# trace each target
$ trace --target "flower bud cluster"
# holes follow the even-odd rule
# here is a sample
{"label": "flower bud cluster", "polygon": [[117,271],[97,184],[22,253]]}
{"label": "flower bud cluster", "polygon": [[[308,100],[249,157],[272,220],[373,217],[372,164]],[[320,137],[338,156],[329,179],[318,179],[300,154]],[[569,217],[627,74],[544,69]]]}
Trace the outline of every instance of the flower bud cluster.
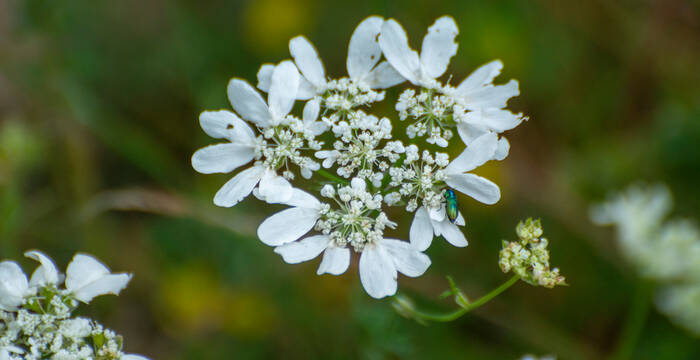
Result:
{"label": "flower bud cluster", "polygon": [[499,264],[504,273],[512,271],[516,274],[524,281],[536,286],[541,286],[549,288],[559,285],[566,285],[564,276],[560,275],[558,267],[550,270],[548,244],[548,240],[541,237],[543,232],[540,220],[534,220],[530,218],[524,222],[520,222],[516,228],[516,233],[520,240],[514,242],[502,241],[503,249],[500,251]]}
{"label": "flower bud cluster", "polygon": [[361,111],[352,111],[347,117],[347,121],[343,120],[332,124],[331,129],[337,139],[333,144],[333,150],[316,151],[316,157],[323,160],[322,167],[327,168],[337,165],[336,174],[345,178],[349,178],[354,175],[370,180],[376,187],[380,187],[386,171],[399,159],[405,148],[401,141],[389,141],[380,146],[381,141],[392,139],[391,132],[392,128],[390,120],[386,118],[380,119],[374,116],[368,115]]}
{"label": "flower bud cluster", "polygon": [[330,185],[326,185],[322,190],[322,196],[334,200],[339,208],[331,210],[329,206],[321,210],[321,216],[316,224],[315,229],[323,234],[328,235],[335,246],[342,247],[349,245],[357,252],[361,252],[367,244],[378,242],[383,240],[385,227],[395,228],[396,224],[388,219],[385,213],[381,210],[382,198],[381,194],[373,194],[367,191],[365,182],[359,178],[354,178],[349,186],[337,186],[337,190]]}
{"label": "flower bud cluster", "polygon": [[344,78],[329,81],[326,85],[326,92],[322,96],[322,103],[325,108],[333,112],[329,119],[334,122],[340,120],[345,115],[355,108],[363,106],[368,106],[373,103],[383,101],[385,94],[383,91],[376,91],[365,84],[358,83],[349,78],[345,77]]}
{"label": "flower bud cluster", "polygon": [[317,150],[322,148],[323,142],[315,140],[314,129],[308,126],[301,120],[292,116],[287,116],[282,123],[277,126],[265,129],[262,133],[264,142],[256,148],[262,156],[264,166],[271,169],[281,170],[283,176],[288,180],[294,180],[294,173],[290,167],[292,164],[298,166],[300,170],[300,174],[306,179],[311,178],[313,171],[320,169],[320,164],[313,158],[307,155],[302,155],[302,150],[309,149]]}
{"label": "flower bud cluster", "polygon": [[396,105],[396,109],[399,113],[399,117],[402,121],[412,117],[415,121],[407,127],[406,132],[409,138],[420,137],[428,135],[426,142],[437,145],[441,147],[446,147],[453,136],[453,132],[447,128],[457,126],[453,119],[453,113],[452,109],[455,104],[455,98],[437,93],[433,90],[423,88],[418,96],[414,89],[406,89],[400,96]]}
{"label": "flower bud cluster", "polygon": [[426,150],[422,151],[422,156],[418,157],[418,148],[414,145],[409,145],[406,149],[406,157],[402,166],[393,168],[389,171],[390,179],[389,186],[397,188],[397,192],[391,192],[392,196],[387,203],[391,205],[405,198],[407,202],[406,207],[406,211],[414,213],[419,206],[425,206],[432,209],[438,209],[444,204],[443,191],[445,186],[444,182],[446,177],[444,170],[449,163],[449,156],[445,153],[438,153],[432,154]]}

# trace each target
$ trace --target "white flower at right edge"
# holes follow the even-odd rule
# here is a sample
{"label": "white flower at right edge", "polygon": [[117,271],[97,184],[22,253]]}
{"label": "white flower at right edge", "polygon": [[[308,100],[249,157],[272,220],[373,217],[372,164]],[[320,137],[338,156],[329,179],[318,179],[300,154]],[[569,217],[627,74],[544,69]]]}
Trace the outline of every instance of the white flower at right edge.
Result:
{"label": "white flower at right edge", "polygon": [[[446,167],[442,170],[442,174],[438,179],[444,178],[444,183],[457,191],[465,194],[484,204],[495,204],[500,198],[500,190],[497,185],[489,180],[474,174],[468,173],[493,158],[498,146],[498,139],[495,133],[486,133],[476,140]],[[417,250],[424,251],[431,245],[433,237],[442,235],[448,242],[457,247],[467,246],[468,242],[459,227],[465,224],[461,212],[453,224],[446,215],[444,206],[437,208],[424,205],[418,208],[410,228],[409,237],[410,241]]]}

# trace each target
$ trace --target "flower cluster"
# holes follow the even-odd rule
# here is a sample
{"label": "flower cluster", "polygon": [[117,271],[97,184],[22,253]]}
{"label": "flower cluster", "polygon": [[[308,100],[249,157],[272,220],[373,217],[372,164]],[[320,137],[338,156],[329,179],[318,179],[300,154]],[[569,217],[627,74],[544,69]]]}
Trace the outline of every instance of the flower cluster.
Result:
{"label": "flower cluster", "polygon": [[543,232],[540,220],[534,220],[530,218],[524,222],[520,222],[516,227],[516,231],[519,241],[513,242],[503,241],[503,247],[499,255],[499,264],[503,272],[507,272],[512,271],[516,274],[524,281],[532,285],[550,288],[559,285],[566,285],[564,276],[560,275],[558,268],[550,269],[549,261],[548,240],[541,237]]}
{"label": "flower cluster", "polygon": [[618,244],[627,260],[634,265],[643,277],[659,282],[662,286],[657,293],[656,301],[658,308],[676,322],[700,335],[700,257],[700,232],[695,223],[688,220],[676,220],[664,221],[672,209],[672,199],[669,189],[662,185],[648,186],[636,185],[621,193],[610,197],[606,202],[592,208],[591,217],[595,223],[603,225],[614,225],[616,229]]}
{"label": "flower cluster", "polygon": [[[234,111],[205,111],[200,116],[200,124],[207,134],[225,142],[200,149],[191,157],[194,169],[202,173],[228,173],[250,164],[231,179],[215,194],[214,204],[231,208],[249,195],[271,204],[283,204],[290,207],[267,218],[258,229],[258,237],[291,264],[310,260],[324,253],[317,273],[342,274],[349,268],[351,253],[358,253],[360,280],[369,295],[378,298],[395,294],[397,286],[397,272],[411,277],[423,274],[431,263],[424,253],[435,236],[442,236],[453,245],[463,247],[468,241],[458,226],[464,226],[465,220],[458,210],[454,191],[465,194],[485,204],[494,204],[501,198],[497,184],[470,172],[490,160],[503,160],[509,152],[509,142],[500,135],[526,119],[505,109],[508,99],[519,94],[517,81],[513,80],[504,85],[493,85],[493,80],[500,72],[503,63],[495,60],[479,68],[456,87],[440,81],[457,49],[458,26],[450,16],[441,17],[428,29],[420,55],[409,47],[406,31],[395,20],[372,16],[361,22],[352,34],[348,49],[346,77],[329,79],[315,46],[302,35],[289,41],[291,59],[262,65],[257,75],[257,88],[267,94],[267,100],[246,80],[235,78],[228,83],[228,97]],[[405,135],[395,134],[391,118],[372,114],[372,105],[385,100],[385,89],[407,81],[412,85],[401,94],[395,104],[399,119],[410,122]],[[415,215],[406,241],[385,237],[385,231],[396,226],[388,217],[388,207],[400,207]],[[453,130],[457,131],[466,149],[456,158],[434,150],[446,147],[453,138]],[[292,184],[298,174],[317,183],[303,191]],[[306,101],[300,116],[292,114],[297,100]]]}
{"label": "flower cluster", "polygon": [[17,263],[12,261],[0,261],[0,360],[41,359],[66,360],[70,359],[127,360],[147,360],[144,356],[122,353],[122,338],[91,319],[71,316],[80,303],[89,303],[94,297],[107,294],[118,294],[129,282],[131,274],[112,274],[106,267],[93,257],[83,254],[77,254],[68,266],[65,276],[58,272],[52,260],[39,251],[29,251],[24,255],[41,263],[29,280]]}

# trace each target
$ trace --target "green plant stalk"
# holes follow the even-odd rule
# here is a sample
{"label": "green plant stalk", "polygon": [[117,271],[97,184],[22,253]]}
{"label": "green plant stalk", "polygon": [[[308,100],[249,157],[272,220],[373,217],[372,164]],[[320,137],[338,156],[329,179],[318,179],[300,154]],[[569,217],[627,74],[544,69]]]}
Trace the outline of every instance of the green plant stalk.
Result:
{"label": "green plant stalk", "polygon": [[464,304],[456,301],[460,308],[452,312],[445,314],[440,314],[430,313],[414,310],[413,314],[416,319],[440,322],[445,322],[454,321],[468,312],[473,310],[483,305],[509,288],[519,280],[519,276],[515,275],[507,281],[475,301]]}
{"label": "green plant stalk", "polygon": [[627,314],[626,319],[620,334],[615,350],[610,357],[611,360],[624,360],[631,359],[634,354],[634,351],[643,331],[649,311],[651,299],[651,285],[641,279],[636,285],[635,291],[633,297],[631,306]]}

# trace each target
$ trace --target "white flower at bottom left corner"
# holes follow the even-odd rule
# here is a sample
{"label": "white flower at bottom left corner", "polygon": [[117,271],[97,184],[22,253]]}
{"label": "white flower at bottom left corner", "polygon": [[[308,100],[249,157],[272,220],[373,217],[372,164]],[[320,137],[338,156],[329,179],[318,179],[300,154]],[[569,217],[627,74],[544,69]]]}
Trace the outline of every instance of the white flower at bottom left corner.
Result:
{"label": "white flower at bottom left corner", "polygon": [[[35,250],[25,252],[26,257],[39,261],[41,265],[35,270],[30,281],[16,262],[12,261],[6,261],[0,262],[0,310],[15,311],[24,303],[26,297],[36,293],[36,289],[45,286],[58,286],[62,278],[57,271],[53,262],[47,255]],[[107,267],[90,255],[76,254],[67,269],[67,276],[65,280],[66,293],[85,303],[89,302],[95,297],[100,295],[111,294],[117,295],[130,281],[131,275],[126,273],[112,274]]]}
{"label": "white flower at bottom left corner", "polygon": [[0,310],[10,311],[14,311],[24,303],[24,297],[30,293],[27,277],[17,263],[13,261],[4,261],[0,263]]}
{"label": "white flower at bottom left corner", "polygon": [[77,299],[85,303],[90,302],[94,297],[107,294],[118,295],[120,291],[126,287],[132,276],[126,273],[112,274],[108,268],[92,256],[84,254],[76,254],[67,269],[65,284],[67,290]]}

